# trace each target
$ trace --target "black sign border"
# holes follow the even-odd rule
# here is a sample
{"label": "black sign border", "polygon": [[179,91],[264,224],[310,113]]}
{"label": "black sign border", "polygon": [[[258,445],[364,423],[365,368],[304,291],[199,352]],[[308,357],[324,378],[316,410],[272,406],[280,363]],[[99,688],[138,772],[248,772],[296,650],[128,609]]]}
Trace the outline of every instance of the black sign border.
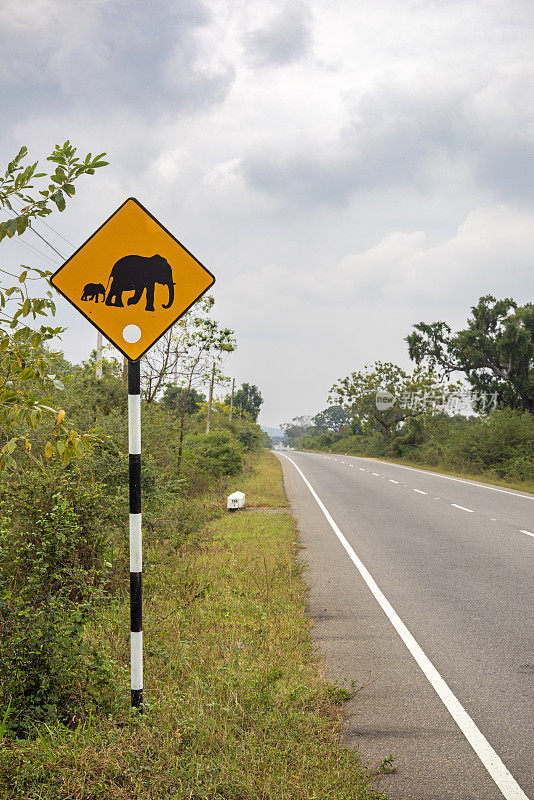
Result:
{"label": "black sign border", "polygon": [[134,197],[128,197],[99,227],[93,234],[87,238],[84,242],[54,273],[49,280],[52,287],[63,297],[95,328],[129,361],[132,361],[122,348],[109,338],[103,330],[59,288],[54,283],[54,279],[63,269],[114,216],[131,200],[135,203],[174,241],[212,278],[211,282],[189,305],[134,361],[140,360],[173,326],[180,319],[186,314],[189,310],[214,284],[216,279],[212,272],[206,267],[158,220]]}

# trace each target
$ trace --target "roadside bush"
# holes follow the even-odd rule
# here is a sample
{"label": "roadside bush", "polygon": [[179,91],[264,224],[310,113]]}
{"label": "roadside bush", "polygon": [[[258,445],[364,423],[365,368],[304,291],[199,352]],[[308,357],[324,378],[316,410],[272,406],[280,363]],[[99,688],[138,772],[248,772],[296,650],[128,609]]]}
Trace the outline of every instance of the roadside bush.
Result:
{"label": "roadside bush", "polygon": [[229,431],[222,429],[207,433],[191,435],[186,438],[184,445],[184,457],[185,473],[189,482],[204,478],[234,475],[241,471],[243,464],[242,452],[239,443],[234,439]]}
{"label": "roadside bush", "polygon": [[[35,482],[34,505],[11,504],[7,498],[2,500],[2,525],[0,529],[0,716],[11,703],[10,729],[18,735],[28,735],[36,721],[71,721],[84,715],[87,708],[110,704],[106,687],[110,685],[113,667],[94,649],[86,646],[83,635],[84,624],[93,607],[103,596],[105,539],[95,525],[83,524],[71,501],[58,492],[50,497],[49,506],[44,503],[43,487]],[[27,476],[18,476],[19,488],[29,490]],[[82,492],[86,503],[88,493],[85,488]]]}
{"label": "roadside bush", "polygon": [[[356,435],[343,437],[332,443],[329,448],[336,452],[375,457],[389,457],[406,459],[415,463],[453,469],[512,481],[529,482],[534,481],[534,414],[501,408],[484,417],[471,417],[439,415],[421,417],[409,420],[390,439],[378,432],[367,435]],[[303,437],[309,447],[318,447],[320,441],[318,437]]]}
{"label": "roadside bush", "polygon": [[260,427],[253,423],[246,422],[244,423],[239,421],[230,423],[230,428],[232,432],[236,437],[245,452],[254,452],[260,449],[263,445],[263,435]]}
{"label": "roadside bush", "polygon": [[477,419],[476,423],[455,431],[455,435],[449,439],[444,450],[444,455],[448,462],[459,468],[474,468],[481,471],[489,471],[501,477],[524,479],[534,479],[534,416],[526,412],[520,412],[506,409],[492,412],[488,417]]}
{"label": "roadside bush", "polygon": [[4,581],[8,581],[17,592],[29,592],[36,603],[47,600],[57,592],[76,600],[83,600],[101,580],[105,557],[107,536],[101,519],[107,504],[102,485],[94,481],[81,482],[79,473],[74,467],[48,462],[46,469],[30,468],[4,477],[0,482],[0,503],[3,521],[3,537],[0,555]]}
{"label": "roadside bush", "polygon": [[51,597],[47,604],[34,606],[27,597],[10,594],[3,587],[0,591],[0,716],[4,716],[9,704],[10,712],[6,727],[9,732],[20,737],[32,734],[36,722],[60,722],[71,724],[87,715],[91,709],[97,709],[109,714],[115,707],[113,683],[115,668],[96,648],[87,646],[84,639],[84,630],[88,607],[73,603],[62,597]]}

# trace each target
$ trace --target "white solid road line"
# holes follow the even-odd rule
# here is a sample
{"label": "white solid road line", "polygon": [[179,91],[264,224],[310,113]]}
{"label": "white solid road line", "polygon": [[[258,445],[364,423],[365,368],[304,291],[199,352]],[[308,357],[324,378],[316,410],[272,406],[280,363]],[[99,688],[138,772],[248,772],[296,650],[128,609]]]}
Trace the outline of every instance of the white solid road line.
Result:
{"label": "white solid road line", "polygon": [[470,513],[474,513],[474,511],[473,510],[454,503],[452,503],[451,506]]}
{"label": "white solid road line", "polygon": [[528,800],[526,795],[482,733],[433,665],[380,589],[339,528],[326,507],[304,474],[294,461],[285,454],[281,454],[293,465],[302,478],[337,537],[371,591],[375,598],[451,715],[506,800]]}
{"label": "white solid road line", "polygon": [[526,530],[520,529],[520,532],[529,536],[534,537],[534,533],[530,532]]}
{"label": "white solid road line", "polygon": [[[475,486],[499,492],[508,494],[530,500],[534,500],[534,495],[530,496],[530,495],[508,490],[470,480],[466,480],[447,475],[437,472],[432,472],[395,463],[396,462],[385,462],[378,459],[368,459],[377,463],[381,463],[386,465],[408,470],[432,476],[463,483],[471,486]],[[365,457],[357,456],[356,457],[361,459],[366,461]]]}
{"label": "white solid road line", "polygon": [[424,495],[427,495],[428,493],[422,490],[417,489],[413,489],[413,491]]}

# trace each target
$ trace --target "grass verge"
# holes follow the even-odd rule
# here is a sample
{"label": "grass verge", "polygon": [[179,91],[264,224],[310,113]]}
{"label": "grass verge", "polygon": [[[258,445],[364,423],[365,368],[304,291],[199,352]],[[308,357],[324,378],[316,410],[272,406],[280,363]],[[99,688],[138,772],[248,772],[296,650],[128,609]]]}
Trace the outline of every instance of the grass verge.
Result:
{"label": "grass verge", "polygon": [[[145,686],[147,714],[131,716],[127,706],[128,618],[126,602],[107,609],[87,636],[105,640],[123,670],[122,685],[116,690],[125,696],[124,707],[111,719],[91,719],[75,727],[41,727],[33,741],[5,741],[0,751],[0,796],[16,800],[155,800],[161,798],[206,800],[377,800],[382,796],[376,788],[377,771],[368,771],[356,752],[343,747],[337,694],[320,676],[305,612],[305,590],[296,559],[296,528],[291,514],[239,513],[214,517],[183,544],[183,537],[159,539],[156,530],[147,541],[145,592]],[[245,474],[228,490],[243,489],[254,506],[278,507],[288,504],[282,489],[280,466],[272,454],[265,452],[250,459]]]}

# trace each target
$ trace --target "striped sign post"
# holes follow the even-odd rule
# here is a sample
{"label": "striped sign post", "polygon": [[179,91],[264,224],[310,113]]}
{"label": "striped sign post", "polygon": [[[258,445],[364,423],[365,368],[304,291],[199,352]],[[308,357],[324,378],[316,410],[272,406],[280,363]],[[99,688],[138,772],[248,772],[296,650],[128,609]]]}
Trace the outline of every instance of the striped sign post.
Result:
{"label": "striped sign post", "polygon": [[129,512],[130,564],[130,634],[131,656],[131,706],[142,711],[143,707],[143,645],[142,622],[142,547],[141,508],[141,427],[140,404],[140,361],[128,360],[128,414],[129,436]]}
{"label": "striped sign post", "polygon": [[[140,369],[140,359],[191,307],[214,284],[215,276],[186,248],[135,198],[128,198],[76,251],[50,278],[51,285],[88,320],[128,361],[129,453],[129,501],[131,648],[131,706],[143,711],[142,575]],[[97,377],[102,377],[100,358],[97,367]]]}

